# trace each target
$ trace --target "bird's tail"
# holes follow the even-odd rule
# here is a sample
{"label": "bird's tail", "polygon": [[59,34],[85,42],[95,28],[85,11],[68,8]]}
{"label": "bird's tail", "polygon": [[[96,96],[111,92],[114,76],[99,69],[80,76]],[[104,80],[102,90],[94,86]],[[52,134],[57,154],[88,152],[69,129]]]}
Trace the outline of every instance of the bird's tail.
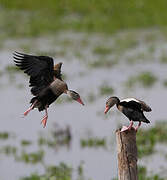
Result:
{"label": "bird's tail", "polygon": [[141,120],[146,123],[150,123],[150,121],[145,117]]}

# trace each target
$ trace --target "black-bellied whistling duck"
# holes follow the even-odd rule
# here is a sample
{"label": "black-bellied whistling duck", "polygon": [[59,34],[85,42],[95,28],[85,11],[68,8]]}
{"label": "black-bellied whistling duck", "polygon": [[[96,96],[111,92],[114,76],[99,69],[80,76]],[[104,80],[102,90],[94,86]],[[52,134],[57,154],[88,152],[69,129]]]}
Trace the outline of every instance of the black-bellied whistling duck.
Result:
{"label": "black-bellied whistling duck", "polygon": [[24,112],[24,116],[26,116],[32,109],[36,108],[40,111],[46,110],[45,111],[45,115],[41,122],[43,125],[45,128],[48,117],[48,114],[47,109],[51,103],[53,103],[61,94],[65,93],[70,96],[73,100],[75,100],[81,104],[84,105],[78,93],[74,91],[70,90],[68,90],[68,87],[66,83],[62,80],[61,75],[61,69],[62,63],[59,63],[54,66],[53,58],[46,56],[37,56],[25,54],[17,52],[15,52],[14,55],[14,61],[16,65],[17,66],[27,74],[31,77],[29,81],[31,89],[31,92],[35,97],[32,98],[30,102],[31,104],[30,108],[26,111]]}
{"label": "black-bellied whistling duck", "polygon": [[120,101],[118,97],[110,97],[106,102],[106,107],[104,113],[106,114],[112,106],[116,105],[119,111],[123,113],[130,121],[130,125],[128,127],[124,126],[122,127],[121,131],[123,131],[130,130],[133,126],[133,121],[139,121],[139,123],[137,127],[135,128],[136,132],[141,125],[141,122],[150,123],[150,121],[144,116],[143,111],[149,112],[152,111],[150,107],[143,101],[133,98],[127,98]]}

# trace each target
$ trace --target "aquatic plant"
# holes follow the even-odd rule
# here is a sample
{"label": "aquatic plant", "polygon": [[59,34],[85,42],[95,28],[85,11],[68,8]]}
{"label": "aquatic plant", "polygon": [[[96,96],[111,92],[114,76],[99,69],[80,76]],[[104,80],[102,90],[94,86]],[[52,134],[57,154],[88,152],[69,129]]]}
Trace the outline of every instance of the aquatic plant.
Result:
{"label": "aquatic plant", "polygon": [[94,137],[96,138],[91,137],[90,138],[84,139],[80,139],[80,145],[83,147],[106,147],[106,139],[104,138],[100,138]]}
{"label": "aquatic plant", "polygon": [[139,84],[146,88],[153,86],[157,80],[157,77],[151,72],[145,72],[147,71],[143,72],[135,76],[131,77],[127,80],[125,84],[126,84],[126,86],[130,88],[134,87],[134,85]]}

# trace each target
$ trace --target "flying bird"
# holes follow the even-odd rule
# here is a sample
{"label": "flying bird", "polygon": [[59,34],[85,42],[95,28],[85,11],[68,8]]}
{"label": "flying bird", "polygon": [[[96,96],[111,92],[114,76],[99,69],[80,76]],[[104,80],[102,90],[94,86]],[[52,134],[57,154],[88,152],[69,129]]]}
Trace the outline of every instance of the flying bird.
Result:
{"label": "flying bird", "polygon": [[127,98],[120,101],[121,100],[117,97],[110,97],[106,102],[106,107],[104,113],[106,114],[109,110],[109,109],[115,105],[117,106],[118,110],[124,114],[130,121],[130,125],[128,127],[124,126],[122,127],[121,132],[128,130],[130,130],[133,126],[133,121],[137,121],[139,122],[137,127],[135,127],[136,132],[141,125],[141,122],[148,123],[150,123],[150,121],[144,116],[143,111],[149,112],[153,110],[143,101],[139,100],[135,98]]}
{"label": "flying bird", "polygon": [[30,78],[29,83],[29,87],[31,87],[31,92],[34,97],[30,100],[31,105],[29,109],[23,113],[25,117],[29,112],[35,108],[38,108],[39,112],[45,110],[45,115],[42,120],[43,127],[45,127],[47,122],[48,116],[48,112],[47,110],[50,104],[52,104],[60,95],[64,93],[71,97],[74,100],[78,102],[83,105],[84,105],[83,101],[81,100],[80,95],[76,92],[72,90],[69,90],[67,85],[62,79],[61,68],[62,64],[61,62],[55,65],[54,64],[53,58],[52,58],[48,56],[38,56],[25,54],[17,52],[16,51],[13,55],[14,61],[16,66],[17,66],[27,74]]}

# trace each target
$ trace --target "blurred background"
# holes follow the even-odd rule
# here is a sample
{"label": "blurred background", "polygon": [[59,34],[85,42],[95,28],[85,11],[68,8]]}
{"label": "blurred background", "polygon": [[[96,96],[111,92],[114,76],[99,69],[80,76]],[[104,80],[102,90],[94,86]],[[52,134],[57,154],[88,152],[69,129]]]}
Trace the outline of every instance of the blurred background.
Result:
{"label": "blurred background", "polygon": [[[167,81],[167,14],[166,10],[167,1],[161,0],[157,1],[149,0],[132,0],[126,1],[116,0],[49,0],[45,1],[37,0],[0,0],[0,106],[1,110],[0,141],[0,180],[55,180],[55,178],[59,180],[117,180],[117,160],[115,130],[123,125],[128,125],[130,121],[114,107],[108,114],[104,115],[105,102],[111,96],[117,96],[121,98],[134,97],[143,100],[152,107],[153,112],[144,114],[152,123],[143,125],[137,135],[139,180],[167,180],[167,113],[166,109]],[[32,97],[28,82],[29,78],[15,67],[13,61],[13,51],[41,55],[53,56],[55,63],[63,62],[62,70],[63,78],[67,83],[70,89],[77,90],[85,103],[84,107],[63,95],[49,108],[49,117],[47,127],[43,129],[40,122],[45,112],[32,111],[27,117],[23,118],[23,113],[29,106],[29,102]]]}

